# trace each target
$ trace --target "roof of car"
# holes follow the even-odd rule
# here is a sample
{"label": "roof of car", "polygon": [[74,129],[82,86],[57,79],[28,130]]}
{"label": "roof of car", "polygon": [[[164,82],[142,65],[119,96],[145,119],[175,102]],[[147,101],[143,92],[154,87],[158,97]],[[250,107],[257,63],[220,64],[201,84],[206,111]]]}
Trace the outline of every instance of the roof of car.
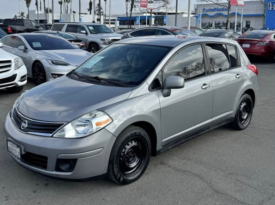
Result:
{"label": "roof of car", "polygon": [[161,37],[157,36],[152,36],[150,37],[146,37],[130,38],[119,41],[118,41],[114,44],[122,44],[120,43],[127,44],[135,44],[148,45],[155,46],[172,47],[172,48],[184,43],[193,41],[192,42],[192,43],[201,42],[214,42],[229,43],[236,44],[235,41],[227,39],[221,39],[208,37],[207,40],[205,37],[195,36],[184,38],[185,39],[174,37],[176,36],[165,36]]}
{"label": "roof of car", "polygon": [[82,23],[78,22],[60,22],[58,23],[53,23],[56,24],[73,24],[80,25],[78,24],[85,25],[105,25],[103,24],[88,22],[80,22]]}

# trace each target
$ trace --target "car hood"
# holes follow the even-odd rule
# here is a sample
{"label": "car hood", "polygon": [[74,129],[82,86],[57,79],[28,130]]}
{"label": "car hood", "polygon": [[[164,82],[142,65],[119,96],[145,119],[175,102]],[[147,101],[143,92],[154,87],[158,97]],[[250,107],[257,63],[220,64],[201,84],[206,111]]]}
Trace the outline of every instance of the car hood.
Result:
{"label": "car hood", "polygon": [[40,57],[52,60],[58,60],[66,62],[72,65],[77,66],[81,64],[85,61],[92,56],[92,54],[88,52],[84,51],[80,49],[65,49],[63,50],[50,50],[36,51],[36,52]]}
{"label": "car hood", "polygon": [[120,34],[114,33],[110,33],[102,34],[104,33],[100,34],[101,33],[94,35],[95,34],[89,36],[94,38],[95,37],[102,39],[102,38],[113,39],[121,39],[122,35]]}
{"label": "car hood", "polygon": [[126,87],[119,87],[99,85],[92,84],[71,79],[65,76],[55,80],[45,83],[30,90],[25,93],[24,94],[18,106],[18,110],[24,115],[29,118],[42,121],[63,122],[69,122],[87,113],[127,99],[132,92],[132,88]]}

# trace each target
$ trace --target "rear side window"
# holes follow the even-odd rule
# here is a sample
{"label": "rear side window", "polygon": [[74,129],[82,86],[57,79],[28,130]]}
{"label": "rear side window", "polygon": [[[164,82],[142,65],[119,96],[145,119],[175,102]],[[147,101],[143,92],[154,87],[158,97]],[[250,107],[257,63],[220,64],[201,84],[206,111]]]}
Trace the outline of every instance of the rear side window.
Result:
{"label": "rear side window", "polygon": [[51,30],[56,31],[61,31],[63,29],[64,25],[65,24],[54,24]]}
{"label": "rear side window", "polygon": [[77,33],[78,29],[78,25],[68,25],[66,29],[66,32],[75,33]]}
{"label": "rear side window", "polygon": [[237,53],[236,48],[235,46],[227,45],[228,52],[230,63],[230,67],[233,68],[238,66]]}
{"label": "rear side window", "polygon": [[144,36],[151,36],[155,35],[155,30],[153,29],[146,29],[137,31],[131,33],[130,35],[135,37]]}
{"label": "rear side window", "polygon": [[222,44],[206,44],[206,46],[209,58],[211,72],[214,73],[220,72],[221,71],[228,70],[230,67],[230,63],[228,57],[226,46]]}
{"label": "rear side window", "polygon": [[155,30],[155,35],[172,35],[166,31],[158,29]]}
{"label": "rear side window", "polygon": [[201,45],[194,45],[183,49],[173,56],[164,69],[164,79],[168,77],[169,76],[180,76],[184,78],[186,80],[195,78],[206,75],[205,74],[205,70],[204,57],[202,47]]}

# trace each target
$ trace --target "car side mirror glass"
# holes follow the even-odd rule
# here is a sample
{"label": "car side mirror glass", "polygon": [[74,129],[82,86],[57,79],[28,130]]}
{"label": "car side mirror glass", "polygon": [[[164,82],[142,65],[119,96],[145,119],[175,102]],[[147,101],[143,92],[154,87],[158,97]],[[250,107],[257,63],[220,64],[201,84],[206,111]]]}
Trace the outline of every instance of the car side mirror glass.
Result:
{"label": "car side mirror glass", "polygon": [[163,92],[162,90],[163,97],[167,97],[171,95],[171,89],[179,89],[184,87],[185,85],[185,81],[183,77],[177,76],[168,76],[165,80],[163,87]]}
{"label": "car side mirror glass", "polygon": [[19,45],[18,50],[25,52],[27,51],[27,48],[24,46],[20,46]]}
{"label": "car side mirror glass", "polygon": [[84,30],[81,30],[80,33],[82,34],[86,34],[88,33]]}
{"label": "car side mirror glass", "polygon": [[1,49],[4,45],[4,44],[0,42],[0,47]]}

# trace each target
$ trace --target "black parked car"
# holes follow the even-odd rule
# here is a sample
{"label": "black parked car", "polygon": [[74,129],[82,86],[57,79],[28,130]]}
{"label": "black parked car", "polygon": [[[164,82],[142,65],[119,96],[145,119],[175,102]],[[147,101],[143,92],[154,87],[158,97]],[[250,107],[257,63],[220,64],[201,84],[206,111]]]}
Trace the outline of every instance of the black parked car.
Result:
{"label": "black parked car", "polygon": [[4,31],[4,30],[0,28],[0,39],[5,36],[8,34]]}
{"label": "black parked car", "polygon": [[240,35],[240,34],[231,30],[226,30],[218,29],[216,30],[208,30],[201,35],[202,36],[211,37],[224,38],[236,40]]}
{"label": "black parked car", "polygon": [[4,19],[3,24],[0,24],[0,28],[1,28],[6,32],[9,34],[20,33],[32,32],[40,30],[44,30],[33,21],[26,19]]}
{"label": "black parked car", "polygon": [[165,27],[146,27],[138,29],[136,29],[130,32],[123,35],[122,39],[124,39],[133,37],[137,37],[154,36],[176,36],[184,38],[190,36],[196,36],[198,35],[189,30],[178,27],[173,27],[167,26]]}

